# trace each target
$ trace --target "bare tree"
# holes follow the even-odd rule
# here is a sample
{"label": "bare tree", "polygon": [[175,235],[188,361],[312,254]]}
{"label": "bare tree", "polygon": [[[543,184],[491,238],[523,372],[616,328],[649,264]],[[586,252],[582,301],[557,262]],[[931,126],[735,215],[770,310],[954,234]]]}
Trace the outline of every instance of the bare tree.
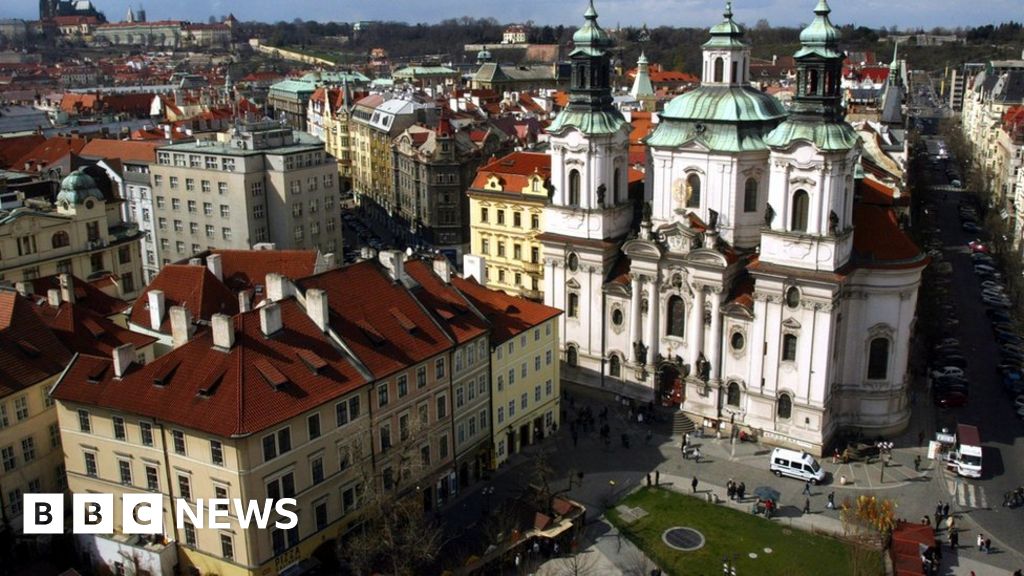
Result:
{"label": "bare tree", "polygon": [[625,574],[628,576],[648,576],[656,567],[643,551],[634,546],[629,546],[624,555],[623,554],[626,567]]}
{"label": "bare tree", "polygon": [[541,569],[538,573],[539,576],[596,576],[602,573],[599,564],[599,553],[595,551],[583,551],[578,553],[563,557],[550,562]]}

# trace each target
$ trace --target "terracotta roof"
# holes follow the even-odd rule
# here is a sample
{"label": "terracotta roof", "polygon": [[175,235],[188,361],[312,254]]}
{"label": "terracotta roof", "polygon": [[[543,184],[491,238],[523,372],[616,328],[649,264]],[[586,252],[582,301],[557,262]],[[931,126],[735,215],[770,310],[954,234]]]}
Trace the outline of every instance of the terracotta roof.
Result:
{"label": "terracotta roof", "polygon": [[3,290],[0,293],[0,398],[33,385],[63,370],[71,356],[69,351],[34,313],[30,302],[13,291]]}
{"label": "terracotta roof", "polygon": [[0,137],[0,168],[5,168],[12,167],[16,161],[38,146],[46,140],[44,136],[36,134],[16,137]]}
{"label": "terracotta roof", "polygon": [[[121,379],[115,379],[110,359],[84,355],[77,357],[55,389],[53,396],[61,400],[99,406],[152,418],[224,437],[260,432],[348,393],[366,383],[356,368],[327,339],[293,298],[280,302],[283,329],[269,338],[262,334],[259,309],[233,317],[236,334],[235,345],[227,353],[213,348],[212,331],[205,331],[182,346],[144,366],[133,365]],[[282,376],[284,383],[274,388],[260,366],[272,365],[274,377]],[[317,370],[303,356],[321,359],[324,366]]]}
{"label": "terracotta roof", "polygon": [[44,297],[36,300],[34,309],[37,314],[51,329],[64,345],[74,352],[99,356],[110,356],[116,347],[131,342],[137,349],[151,344],[156,341],[154,337],[131,331],[118,325],[83,305],[63,302],[56,308],[50,305]]}
{"label": "terracotta roof", "polygon": [[652,112],[631,112],[630,116],[631,132],[629,138],[630,144],[642,144],[642,140],[650,133],[652,125]]}
{"label": "terracotta roof", "polygon": [[726,301],[726,305],[733,304],[741,306],[752,312],[753,308],[753,293],[755,285],[754,279],[749,274],[745,274],[733,283],[730,293]]}
{"label": "terracotta roof", "polygon": [[449,284],[445,284],[441,278],[434,272],[432,263],[420,260],[406,263],[406,270],[421,286],[412,289],[412,293],[435,318],[454,340],[460,344],[467,342],[486,332],[489,328],[488,323],[474,312],[463,296]]}
{"label": "terracotta roof", "polygon": [[38,170],[58,161],[71,153],[78,154],[86,144],[86,140],[76,137],[51,137],[31,150],[15,162],[10,168],[17,170]]}
{"label": "terracotta roof", "polygon": [[[425,360],[450,348],[452,344],[448,337],[438,326],[403,285],[392,281],[380,265],[373,261],[365,261],[299,280],[297,284],[304,290],[318,288],[327,291],[331,326],[376,378],[381,378]],[[405,320],[411,321],[412,329],[404,328]]]}
{"label": "terracotta roof", "polygon": [[[266,277],[270,273],[277,273],[291,279],[303,278],[315,274],[318,254],[315,250],[214,250],[210,253],[220,255],[221,259],[223,284],[235,293],[245,290],[255,290],[257,286],[264,286]],[[258,293],[254,293],[252,303],[254,307],[262,298],[263,290]]]}
{"label": "terracotta roof", "polygon": [[519,192],[529,184],[528,178],[535,173],[539,174],[545,180],[551,176],[551,158],[548,154],[531,152],[514,152],[499,159],[492,161],[478,169],[477,174],[471,186],[473,188],[483,190],[490,176],[497,175],[503,182],[502,187],[507,192]]}
{"label": "terracotta roof", "polygon": [[165,310],[159,333],[170,334],[170,316],[169,311],[172,306],[183,306],[189,310],[194,320],[201,319],[209,320],[214,313],[238,314],[238,303],[237,296],[203,266],[170,264],[163,267],[160,272],[133,303],[129,322],[151,330],[148,296],[150,291],[158,289],[164,292]]}
{"label": "terracotta roof", "polygon": [[[76,304],[83,306],[104,317],[109,317],[124,311],[132,304],[109,295],[95,286],[91,283],[72,276],[71,281],[74,291]],[[59,275],[49,275],[32,280],[32,289],[34,294],[45,299],[49,289],[60,289]]]}
{"label": "terracotta roof", "polygon": [[871,178],[862,178],[856,182],[856,192],[859,197],[861,203],[866,204],[884,206],[892,206],[894,202],[894,189],[878,181]]}
{"label": "terracotta roof", "polygon": [[608,282],[623,285],[629,285],[631,280],[630,275],[631,262],[627,255],[620,253],[608,276]]}
{"label": "terracotta roof", "polygon": [[490,289],[479,284],[474,278],[466,279],[454,276],[451,283],[491,322],[491,343],[500,344],[527,330],[561,314],[562,311],[524,298],[512,296],[504,292]]}
{"label": "terracotta roof", "polygon": [[80,152],[81,156],[91,158],[116,158],[124,162],[154,162],[156,155],[155,151],[162,143],[146,141],[130,141],[106,139],[93,139],[86,144]]}
{"label": "terracotta roof", "polygon": [[909,268],[922,267],[927,264],[927,260],[913,241],[899,226],[895,212],[890,208],[865,204],[861,202],[854,205],[853,223],[855,228],[854,237],[854,252],[858,266],[869,268]]}

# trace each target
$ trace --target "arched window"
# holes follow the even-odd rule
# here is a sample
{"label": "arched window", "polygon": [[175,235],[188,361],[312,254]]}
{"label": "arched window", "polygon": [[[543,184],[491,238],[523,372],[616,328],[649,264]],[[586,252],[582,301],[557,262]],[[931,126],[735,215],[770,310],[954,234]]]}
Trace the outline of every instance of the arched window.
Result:
{"label": "arched window", "polygon": [[728,385],[726,402],[729,406],[739,407],[740,403],[740,385],[736,382],[732,382]]}
{"label": "arched window", "polygon": [[609,372],[610,376],[615,377],[621,377],[621,361],[618,355],[612,354],[609,360]]}
{"label": "arched window", "polygon": [[792,399],[788,394],[784,394],[779,397],[777,404],[777,416],[781,419],[788,419],[791,417],[792,409]]}
{"label": "arched window", "polygon": [[577,366],[578,362],[578,353],[577,349],[575,345],[569,345],[567,348],[566,357],[566,361],[568,365],[573,367]]}
{"label": "arched window", "polygon": [[713,81],[717,83],[723,82],[724,70],[724,59],[721,57],[717,57],[714,62],[714,70]]}
{"label": "arched window", "polygon": [[574,252],[569,254],[567,265],[570,271],[574,272],[578,270],[579,264],[579,259],[576,253]]}
{"label": "arched window", "polygon": [[800,189],[795,192],[792,199],[791,223],[790,230],[796,232],[806,232],[808,225],[809,201],[809,194],[804,190]]}
{"label": "arched window", "polygon": [[699,208],[701,203],[701,183],[700,178],[697,174],[692,174],[687,177],[686,183],[687,187],[687,194],[686,207],[691,208]]}
{"label": "arched window", "polygon": [[745,183],[744,196],[744,203],[743,210],[748,213],[753,212],[757,212],[758,206],[758,183],[756,179],[752,178],[748,178]]}
{"label": "arched window", "polygon": [[618,308],[614,308],[612,312],[611,317],[612,324],[617,327],[622,326],[624,318],[622,310]]}
{"label": "arched window", "polygon": [[731,64],[731,82],[734,84],[739,82],[738,73],[738,62],[734,60]]}
{"label": "arched window", "polygon": [[568,206],[579,206],[580,202],[580,187],[581,183],[580,178],[581,178],[580,173],[577,169],[572,169],[569,174],[569,191]]}
{"label": "arched window", "polygon": [[59,248],[68,246],[70,243],[68,232],[64,231],[58,231],[53,234],[52,239],[52,248]]}
{"label": "arched window", "polygon": [[795,361],[797,356],[797,336],[792,334],[785,334],[783,340],[782,361]]}
{"label": "arched window", "polygon": [[887,378],[889,354],[889,339],[880,337],[871,340],[869,347],[868,379],[883,379]]}
{"label": "arched window", "polygon": [[818,71],[813,69],[808,71],[807,95],[816,95],[818,90]]}
{"label": "arched window", "polygon": [[685,303],[681,297],[675,295],[669,298],[667,309],[668,314],[667,327],[667,334],[671,336],[684,337],[685,331]]}
{"label": "arched window", "polygon": [[568,317],[573,318],[577,318],[579,311],[579,294],[575,292],[568,293],[568,300],[567,313]]}
{"label": "arched window", "polygon": [[625,200],[621,195],[621,191],[622,187],[620,182],[621,172],[619,168],[614,169],[613,191],[613,195],[612,200],[613,204],[617,204]]}

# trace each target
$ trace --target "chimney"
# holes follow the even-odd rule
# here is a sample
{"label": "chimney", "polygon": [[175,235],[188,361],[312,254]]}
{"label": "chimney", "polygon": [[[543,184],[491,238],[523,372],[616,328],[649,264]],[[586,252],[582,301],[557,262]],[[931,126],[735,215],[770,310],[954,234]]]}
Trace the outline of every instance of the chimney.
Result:
{"label": "chimney", "polygon": [[65,273],[59,275],[59,281],[61,296],[62,300],[73,304],[76,300],[75,292],[73,285],[73,281],[70,275]]}
{"label": "chimney", "polygon": [[438,256],[433,261],[433,270],[446,284],[451,282],[451,268],[449,260],[443,256]]}
{"label": "chimney", "polygon": [[399,250],[386,250],[380,252],[378,257],[381,264],[386,267],[393,281],[406,283],[407,276],[404,268],[404,264],[406,259],[406,254]]}
{"label": "chimney", "polygon": [[194,266],[202,266],[203,262],[201,258],[195,257],[193,257],[189,259],[189,265]]}
{"label": "chimney", "polygon": [[222,258],[220,254],[211,254],[206,257],[206,265],[209,270],[217,279],[222,281],[223,279]]}
{"label": "chimney", "polygon": [[485,260],[482,256],[471,254],[464,254],[463,259],[463,274],[465,278],[475,278],[479,284],[486,284],[486,269]]}
{"label": "chimney", "polygon": [[376,253],[375,249],[369,246],[363,246],[360,251],[360,261],[371,260],[376,257]]}
{"label": "chimney", "polygon": [[282,320],[280,306],[275,302],[270,302],[260,308],[260,318],[262,331],[265,336],[270,337],[282,329]]}
{"label": "chimney", "polygon": [[114,349],[112,354],[114,369],[115,378],[121,378],[136,359],[136,354],[134,345],[129,343],[119,346]]}
{"label": "chimney", "polygon": [[293,286],[288,278],[278,273],[269,273],[266,277],[266,298],[270,301],[277,302],[291,296]]}
{"label": "chimney", "polygon": [[29,297],[32,293],[29,282],[25,281],[20,281],[15,283],[15,287],[18,294],[24,297]]}
{"label": "chimney", "polygon": [[326,291],[319,289],[309,289],[306,293],[306,310],[308,315],[316,324],[322,332],[326,332],[328,328],[329,318],[328,297]]}
{"label": "chimney", "polygon": [[216,348],[224,350],[230,350],[233,346],[235,339],[235,330],[232,317],[225,314],[217,314],[212,315],[213,344]]}
{"label": "chimney", "polygon": [[61,291],[58,289],[49,289],[47,292],[48,302],[50,306],[56,308],[61,305]]}
{"label": "chimney", "polygon": [[337,255],[332,252],[323,255],[324,265],[325,270],[332,270],[338,267],[337,261],[338,263]]}
{"label": "chimney", "polygon": [[252,309],[251,300],[251,294],[249,290],[244,290],[238,293],[238,298],[239,312],[242,313],[248,312]]}
{"label": "chimney", "polygon": [[165,300],[163,291],[159,290],[150,290],[147,295],[149,306],[151,329],[159,331],[165,311]]}
{"label": "chimney", "polygon": [[193,328],[191,315],[187,308],[180,306],[174,306],[170,308],[170,312],[172,335],[172,344],[175,349],[186,343],[193,336]]}

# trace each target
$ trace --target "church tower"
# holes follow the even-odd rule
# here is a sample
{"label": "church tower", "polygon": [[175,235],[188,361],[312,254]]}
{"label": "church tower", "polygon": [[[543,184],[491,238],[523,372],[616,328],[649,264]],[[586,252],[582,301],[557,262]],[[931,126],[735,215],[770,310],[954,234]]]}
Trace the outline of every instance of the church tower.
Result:
{"label": "church tower", "polygon": [[551,164],[550,200],[544,211],[542,240],[545,270],[545,304],[565,310],[562,329],[565,358],[570,369],[577,366],[599,374],[602,369],[601,337],[602,321],[602,288],[604,281],[619,255],[617,248],[631,228],[634,210],[628,196],[628,152],[630,125],[612,103],[610,54],[614,40],[597,24],[598,15],[591,0],[585,15],[585,23],[573,36],[574,48],[570,54],[572,74],[569,102],[549,127]]}
{"label": "church tower", "polygon": [[860,149],[858,136],[852,127],[845,122],[841,87],[843,54],[838,48],[839,33],[829,20],[830,9],[826,0],[819,0],[815,10],[815,20],[800,34],[802,48],[794,55],[797,68],[797,88],[789,118],[772,131],[765,140],[771,151],[768,204],[764,216],[760,260],[766,263],[813,271],[834,272],[846,265],[850,258],[853,241],[852,227],[854,172]]}

